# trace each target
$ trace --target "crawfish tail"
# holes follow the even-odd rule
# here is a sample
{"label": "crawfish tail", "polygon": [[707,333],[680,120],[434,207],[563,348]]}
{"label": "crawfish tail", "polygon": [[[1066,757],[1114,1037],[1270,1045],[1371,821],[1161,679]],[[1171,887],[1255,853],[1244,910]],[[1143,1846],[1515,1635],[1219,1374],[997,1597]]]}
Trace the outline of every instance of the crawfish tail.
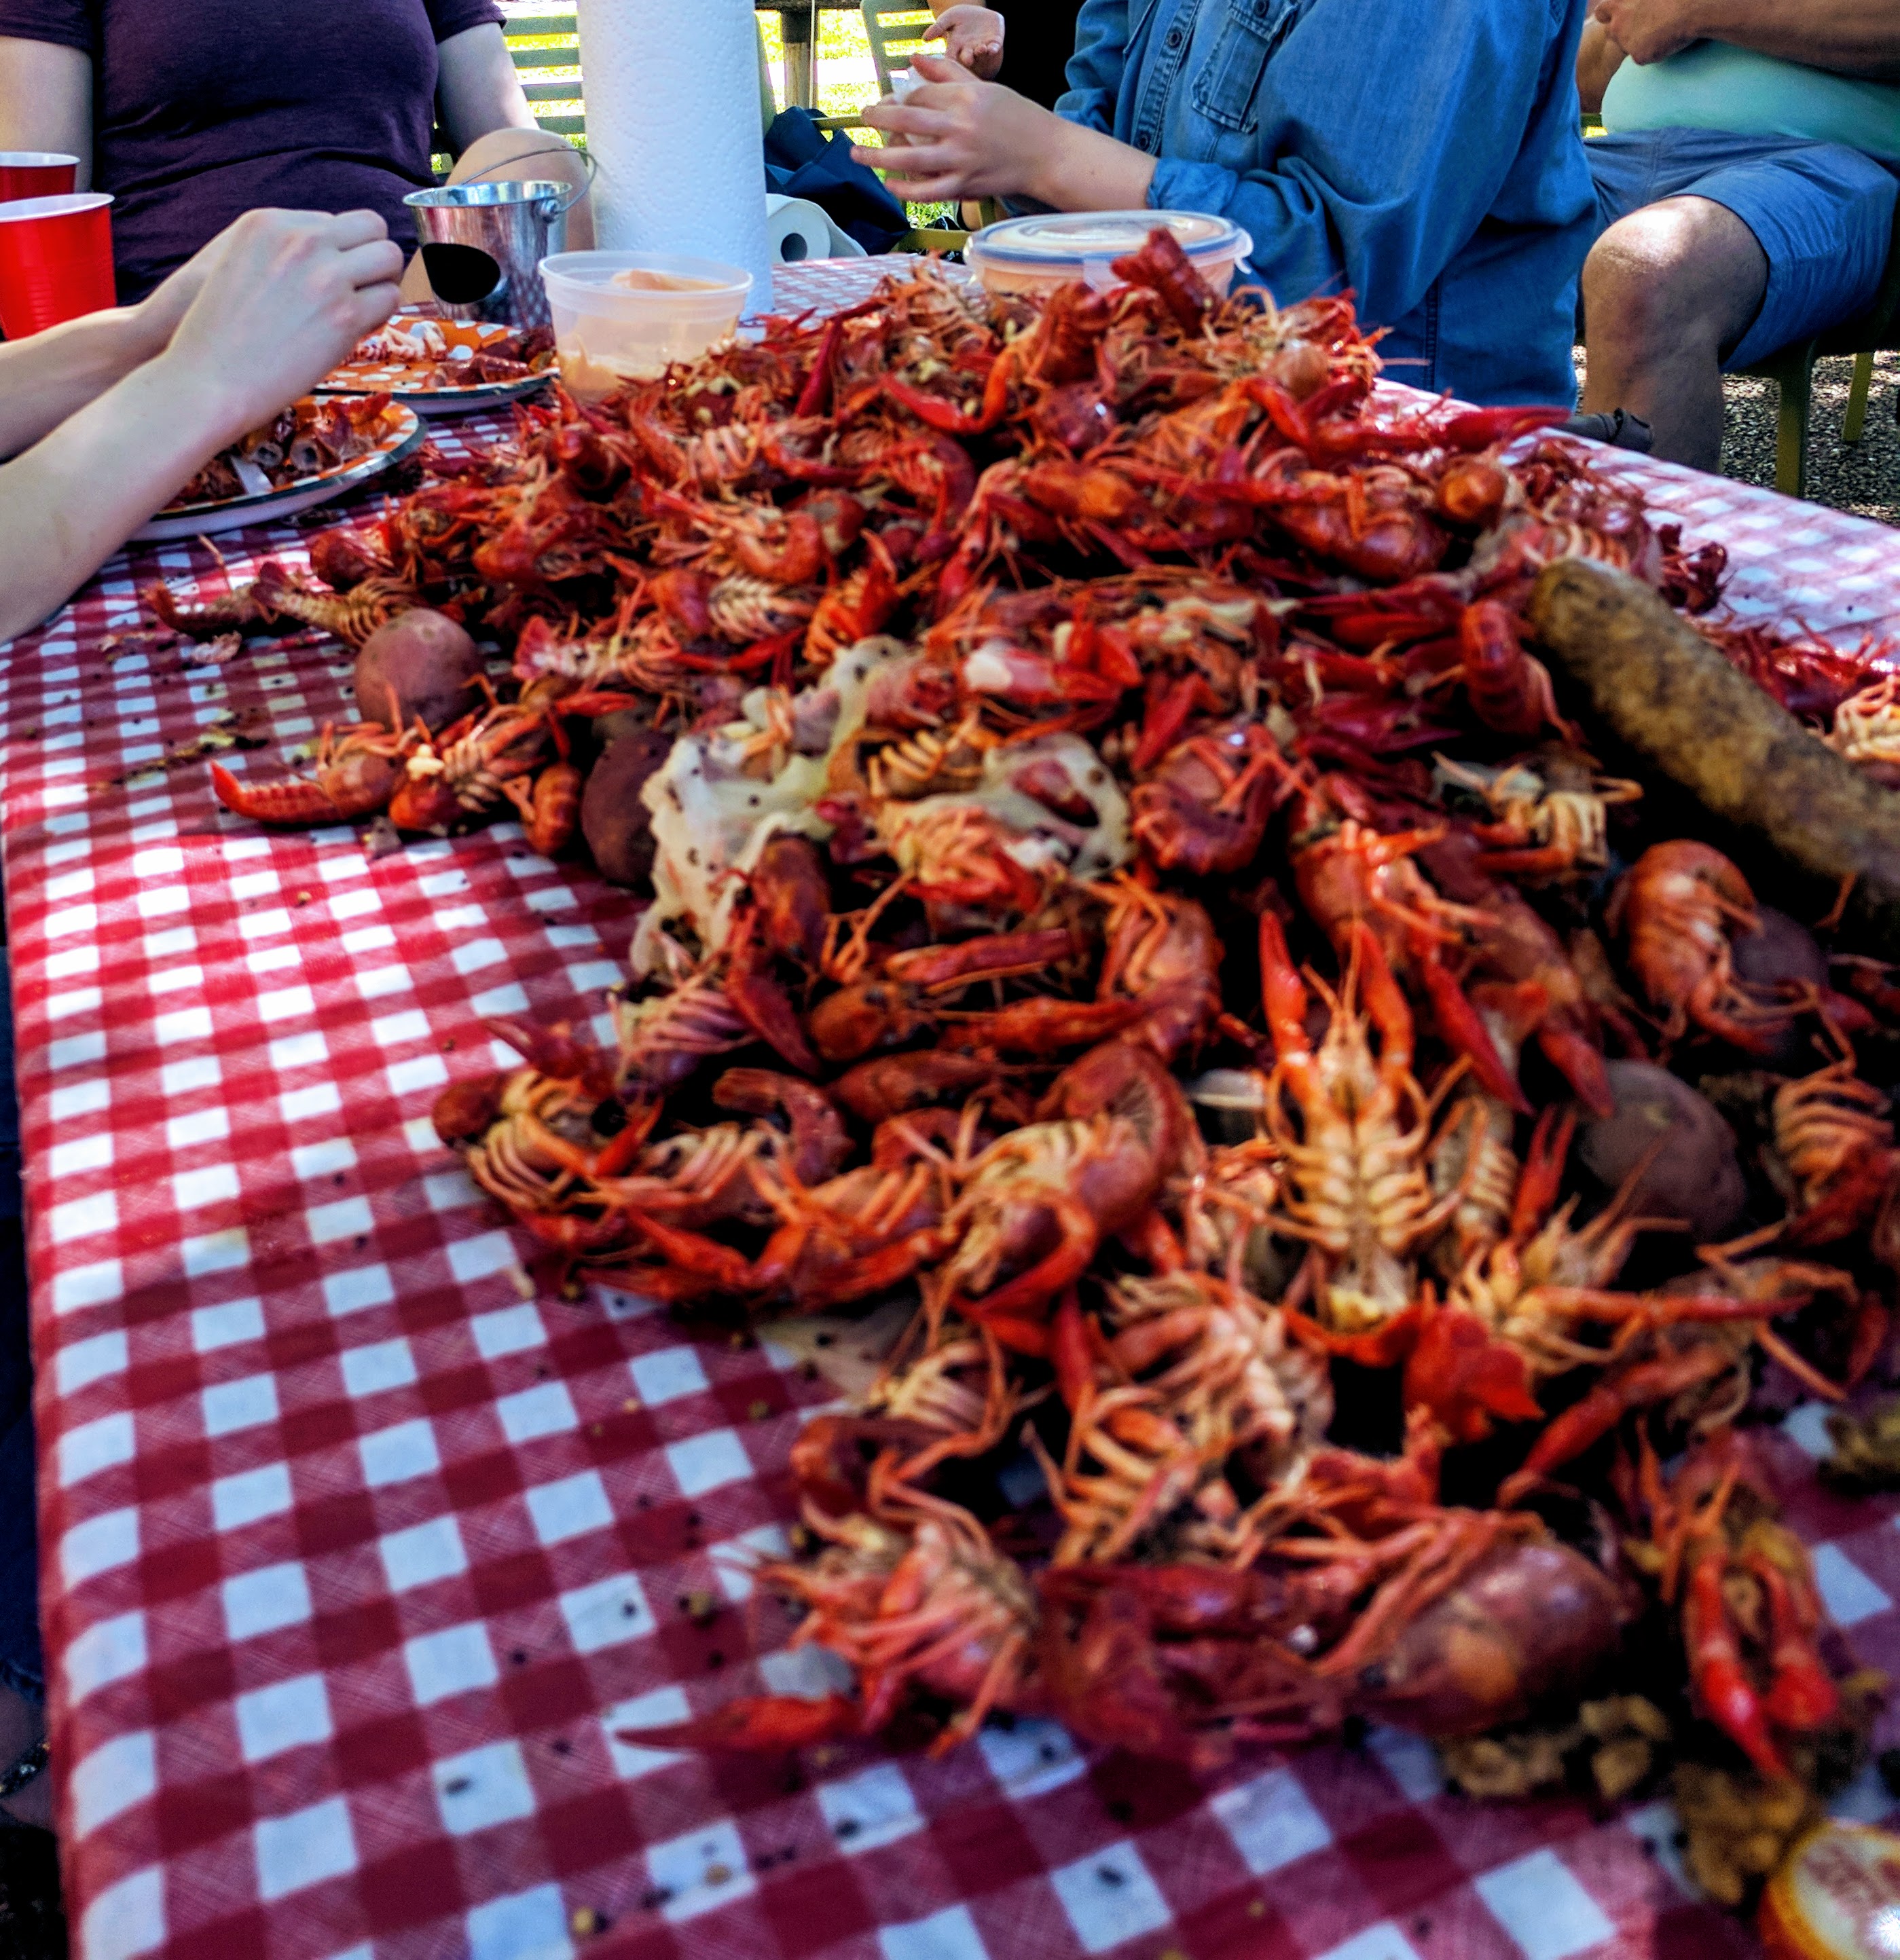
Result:
{"label": "crawfish tail", "polygon": [[550,765],[535,781],[526,814],[525,835],[530,848],[540,854],[552,856],[562,849],[571,838],[578,826],[583,777],[578,765],[563,759]]}
{"label": "crawfish tail", "polygon": [[269,617],[257,597],[254,583],[234,587],[228,593],[196,606],[182,605],[166,581],[155,581],[138,589],[138,598],[163,625],[192,638],[202,640],[256,625]]}
{"label": "crawfish tail", "polygon": [[225,807],[253,821],[294,828],[348,820],[355,813],[344,810],[316,781],[291,778],[272,784],[254,784],[241,782],[222,765],[215,762],[210,767],[216,797]]}

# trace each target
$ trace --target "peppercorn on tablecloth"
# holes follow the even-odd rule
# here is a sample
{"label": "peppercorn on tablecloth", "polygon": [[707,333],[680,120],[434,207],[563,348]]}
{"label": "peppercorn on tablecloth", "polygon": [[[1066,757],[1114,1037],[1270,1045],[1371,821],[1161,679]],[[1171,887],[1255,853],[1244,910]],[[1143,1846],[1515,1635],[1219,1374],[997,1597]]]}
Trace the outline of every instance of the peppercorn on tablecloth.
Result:
{"label": "peppercorn on tablecloth", "polygon": [[[269,743],[227,762],[260,777],[345,708],[348,656],[310,635],[256,643],[217,667],[137,640],[136,584],[160,574],[215,592],[272,554],[297,562],[307,533],[279,530],[118,558],[54,622],[0,654],[4,856],[29,1206],[46,1639],[64,1866],[75,1952],[86,1960],[546,1960],[572,1953],[779,1960],[1066,1960],[1074,1955],[1426,1960],[1744,1952],[1748,1936],[1688,1890],[1662,1800],[1611,1814],[1568,1797],[1493,1807],[1445,1792],[1429,1748],[1375,1729],[1357,1746],[1249,1755],[1217,1777],[1081,1751],[1050,1725],[999,1726],[940,1761],[858,1747],[777,1761],[662,1756],[615,1742],[615,1726],[673,1720],[746,1690],[817,1691],[826,1676],[776,1602],[748,1596],[743,1557],[781,1545],[794,1510],[785,1465],[800,1419],[831,1392],[772,1348],[695,1344],[664,1312],[536,1287],[519,1239],[434,1141],[428,1112],[443,1083],[511,1060],[477,1028],[482,1014],[589,1015],[620,969],[633,904],[586,872],[531,855],[513,824],[371,860],[349,830],[268,835],[218,809],[202,761],[163,768],[168,749],[241,728]],[[1731,550],[1737,606],[1845,637],[1900,628],[1900,534],[1734,485],[1618,457],[1657,504]],[[1870,1662],[1900,1669],[1900,1545],[1889,1504],[1836,1502],[1806,1473],[1825,1442],[1816,1408],[1799,1410],[1775,1445],[1829,1605]],[[839,264],[783,278],[782,307],[858,298],[883,267]],[[1844,1800],[1862,1818],[1889,1805],[1871,1774]],[[501,433],[500,421],[438,427],[446,443]],[[368,515],[373,495],[307,522]]]}

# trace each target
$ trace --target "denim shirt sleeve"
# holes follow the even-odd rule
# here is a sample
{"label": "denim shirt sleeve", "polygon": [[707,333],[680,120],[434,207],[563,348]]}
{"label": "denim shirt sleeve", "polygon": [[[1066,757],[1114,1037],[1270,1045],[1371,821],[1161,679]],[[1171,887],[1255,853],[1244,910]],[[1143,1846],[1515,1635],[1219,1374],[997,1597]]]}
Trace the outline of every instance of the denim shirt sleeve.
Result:
{"label": "denim shirt sleeve", "polygon": [[[1268,287],[1290,301],[1351,285],[1363,319],[1390,321],[1407,317],[1478,228],[1511,169],[1561,40],[1562,7],[1539,0],[1313,0],[1271,55],[1262,37],[1255,96],[1257,167],[1240,171],[1166,153],[1158,159],[1149,195],[1150,207],[1192,209],[1228,215],[1252,234],[1252,262]],[[1250,0],[1246,13],[1271,15],[1276,35],[1299,0]],[[1089,11],[1123,11],[1093,0]]]}
{"label": "denim shirt sleeve", "polygon": [[1075,50],[1066,65],[1068,88],[1057,104],[1056,113],[1065,120],[1112,135],[1117,100],[1124,75],[1133,0],[1086,0],[1077,18]]}

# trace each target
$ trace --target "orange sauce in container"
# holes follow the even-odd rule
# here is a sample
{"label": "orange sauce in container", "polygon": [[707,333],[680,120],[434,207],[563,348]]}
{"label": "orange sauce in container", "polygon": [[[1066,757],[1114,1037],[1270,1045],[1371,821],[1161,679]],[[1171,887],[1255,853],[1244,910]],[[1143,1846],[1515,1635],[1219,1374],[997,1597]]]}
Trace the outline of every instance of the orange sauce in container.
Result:
{"label": "orange sauce in container", "polygon": [[614,273],[608,283],[615,288],[632,291],[675,293],[720,291],[721,282],[639,268],[629,267]]}
{"label": "orange sauce in container", "polygon": [[1770,1960],[1900,1960],[1900,1836],[1870,1827],[1828,1823],[1818,1828],[1795,1847],[1768,1882],[1759,1908],[1758,1927]]}

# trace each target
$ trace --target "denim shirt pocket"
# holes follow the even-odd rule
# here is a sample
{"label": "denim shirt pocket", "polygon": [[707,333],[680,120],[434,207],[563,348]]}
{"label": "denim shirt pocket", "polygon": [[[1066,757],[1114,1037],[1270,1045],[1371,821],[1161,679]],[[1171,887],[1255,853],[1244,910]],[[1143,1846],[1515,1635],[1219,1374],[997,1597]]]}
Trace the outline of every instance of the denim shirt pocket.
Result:
{"label": "denim shirt pocket", "polygon": [[1301,10],[1300,0],[1225,0],[1225,21],[1192,87],[1192,100],[1196,113],[1223,130],[1252,133],[1257,126],[1259,86],[1268,57],[1292,27]]}

